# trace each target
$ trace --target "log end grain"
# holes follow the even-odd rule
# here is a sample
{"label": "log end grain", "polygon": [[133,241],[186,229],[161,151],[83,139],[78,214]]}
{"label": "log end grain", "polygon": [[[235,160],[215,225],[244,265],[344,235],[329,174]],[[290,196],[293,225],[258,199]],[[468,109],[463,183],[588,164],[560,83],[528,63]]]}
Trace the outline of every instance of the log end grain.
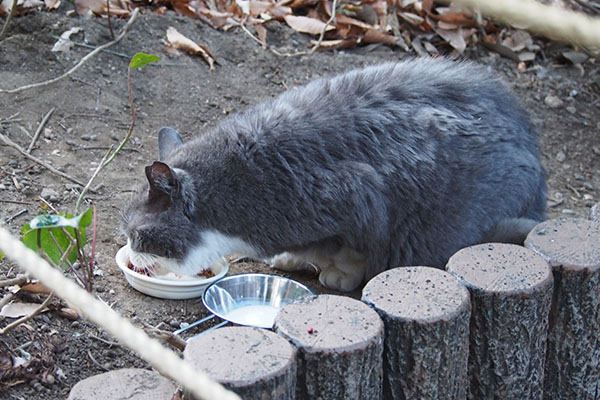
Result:
{"label": "log end grain", "polygon": [[184,351],[184,359],[192,364],[196,369],[204,371],[213,379],[222,384],[227,388],[239,394],[243,399],[256,399],[265,398],[292,399],[295,391],[296,367],[296,351],[290,343],[278,335],[270,331],[256,328],[236,326],[221,328],[207,333],[190,340]]}
{"label": "log end grain", "polygon": [[442,320],[450,320],[470,309],[469,293],[465,286],[453,276],[445,271],[436,268],[415,266],[397,268],[383,272],[375,277],[365,285],[362,294],[362,301],[371,306],[381,314],[394,318],[425,323],[432,323]]}
{"label": "log end grain", "polygon": [[586,269],[590,271],[596,271],[600,269],[600,221],[596,222],[578,218],[561,218],[546,221],[537,225],[526,238],[525,246],[543,258],[554,268],[560,267],[571,270]]}
{"label": "log end grain", "polygon": [[137,369],[130,368],[111,371],[90,377],[79,382],[71,389],[68,400],[137,400],[160,399],[170,399],[177,390],[177,385],[168,379],[153,371],[142,369]]}
{"label": "log end grain", "polygon": [[274,328],[279,333],[305,352],[350,352],[357,348],[361,348],[374,340],[380,340],[383,335],[383,324],[378,314],[366,305],[349,297],[333,295],[323,295],[304,301],[287,305],[282,308],[276,318]]}
{"label": "log end grain", "polygon": [[459,251],[450,258],[446,267],[447,271],[454,275],[472,291],[478,291],[522,295],[537,290],[547,290],[552,284],[552,274],[548,263],[542,258],[533,252],[518,245],[498,243],[488,243],[469,247]]}

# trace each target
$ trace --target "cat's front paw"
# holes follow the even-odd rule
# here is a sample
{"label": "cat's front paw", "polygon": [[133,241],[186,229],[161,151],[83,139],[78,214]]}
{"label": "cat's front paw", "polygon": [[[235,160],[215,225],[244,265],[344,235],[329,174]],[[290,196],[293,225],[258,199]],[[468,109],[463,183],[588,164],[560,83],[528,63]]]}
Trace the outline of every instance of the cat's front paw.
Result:
{"label": "cat's front paw", "polygon": [[348,292],[352,291],[358,287],[362,282],[362,276],[348,274],[336,268],[329,268],[322,270],[319,276],[319,280],[322,285],[330,289],[336,290],[344,292]]}
{"label": "cat's front paw", "polygon": [[267,264],[271,267],[279,270],[291,272],[292,271],[314,271],[316,268],[316,266],[310,262],[294,254],[287,252],[278,255],[271,258],[272,259],[267,260]]}

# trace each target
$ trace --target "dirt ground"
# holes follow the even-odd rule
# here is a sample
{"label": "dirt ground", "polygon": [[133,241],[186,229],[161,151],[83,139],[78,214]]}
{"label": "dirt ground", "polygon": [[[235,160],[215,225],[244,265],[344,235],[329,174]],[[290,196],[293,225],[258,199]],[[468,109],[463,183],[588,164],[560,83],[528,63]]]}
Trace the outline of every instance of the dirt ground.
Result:
{"label": "dirt ground", "polygon": [[[0,94],[0,131],[25,149],[42,118],[51,108],[55,108],[32,154],[85,183],[108,147],[120,142],[130,122],[127,92],[127,67],[131,56],[140,51],[160,55],[161,62],[132,72],[133,90],[138,117],[133,137],[121,155],[99,176],[86,200],[98,207],[97,265],[103,275],[95,278],[95,293],[109,305],[141,327],[143,323],[169,330],[207,315],[199,299],[180,301],[159,300],[139,293],[129,287],[114,262],[114,254],[126,241],[119,231],[121,211],[137,182],[143,178],[143,167],[157,158],[156,133],[161,126],[171,125],[188,138],[230,114],[314,78],[360,66],[408,57],[404,51],[384,46],[373,46],[293,58],[279,57],[255,44],[242,30],[217,31],[200,22],[168,12],[163,16],[143,11],[122,41],[110,49],[128,57],[100,52],[71,77],[50,85],[14,94]],[[536,38],[545,49],[526,71],[518,71],[516,63],[480,47],[469,48],[463,57],[485,64],[508,81],[532,116],[534,124],[540,132],[544,163],[548,171],[549,197],[549,217],[570,216],[588,217],[590,207],[600,199],[600,91],[599,64],[588,60],[580,69],[558,56],[564,46]],[[22,356],[20,348],[35,357],[46,355],[47,365],[56,365],[49,383],[40,377],[0,392],[0,399],[64,399],[72,386],[81,379],[109,370],[130,366],[147,367],[145,363],[93,325],[81,319],[72,321],[49,311],[0,338],[14,354]],[[70,17],[65,13],[73,7],[67,2],[56,12],[36,12],[13,19],[6,39],[0,43],[0,88],[7,89],[52,78],[69,69],[90,50],[77,46],[67,53],[50,52],[56,36],[76,25],[83,30],[72,39],[96,46],[111,40],[105,19]],[[45,188],[46,200],[59,210],[73,212],[79,192],[77,186],[37,165],[8,146],[0,145],[0,215],[3,220],[25,210],[8,224],[13,233],[40,211],[40,196]],[[202,59],[183,54],[177,57],[166,53],[165,33],[169,25],[212,50],[219,64],[211,72]],[[305,49],[309,39],[277,23],[267,24],[269,42],[285,50]],[[262,264],[238,263],[232,265],[229,273],[269,270]],[[7,260],[0,261],[0,279],[17,275],[18,269]],[[295,274],[295,278],[322,292],[314,277]],[[122,27],[125,21],[112,18],[115,28]],[[561,101],[560,105],[553,104],[553,95]]]}

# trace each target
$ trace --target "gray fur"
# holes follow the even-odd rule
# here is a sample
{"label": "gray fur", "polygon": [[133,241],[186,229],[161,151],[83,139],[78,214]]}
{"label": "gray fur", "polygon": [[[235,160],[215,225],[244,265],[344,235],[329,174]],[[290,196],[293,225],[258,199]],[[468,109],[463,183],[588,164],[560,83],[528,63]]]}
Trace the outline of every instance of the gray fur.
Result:
{"label": "gray fur", "polygon": [[[226,119],[215,128],[160,156],[175,176],[176,187],[142,190],[126,211],[125,231],[136,250],[179,259],[198,242],[203,231],[215,230],[247,241],[264,257],[333,244],[355,250],[366,258],[366,279],[388,268],[405,265],[444,266],[448,258],[461,248],[492,238],[513,237],[503,229],[514,223],[517,230],[524,228],[520,218],[536,221],[545,219],[546,187],[536,134],[528,122],[528,117],[501,82],[476,65],[443,60],[419,59],[358,69],[330,79],[320,79]],[[500,234],[495,236],[496,225],[501,224]]]}

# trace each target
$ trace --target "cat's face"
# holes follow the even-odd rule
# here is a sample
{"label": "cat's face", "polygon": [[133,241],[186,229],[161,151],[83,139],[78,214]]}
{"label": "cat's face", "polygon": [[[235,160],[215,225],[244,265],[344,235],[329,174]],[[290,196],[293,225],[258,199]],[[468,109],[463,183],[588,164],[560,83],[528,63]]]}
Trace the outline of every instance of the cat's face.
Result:
{"label": "cat's face", "polygon": [[189,184],[185,182],[186,177],[184,172],[171,169],[168,165],[161,162],[154,162],[152,166],[145,167],[148,183],[134,198],[125,212],[123,229],[128,239],[129,246],[134,252],[151,254],[162,257],[179,260],[183,260],[189,251],[198,240],[197,234],[198,230],[193,224],[194,202],[194,195],[185,191],[190,191]]}

